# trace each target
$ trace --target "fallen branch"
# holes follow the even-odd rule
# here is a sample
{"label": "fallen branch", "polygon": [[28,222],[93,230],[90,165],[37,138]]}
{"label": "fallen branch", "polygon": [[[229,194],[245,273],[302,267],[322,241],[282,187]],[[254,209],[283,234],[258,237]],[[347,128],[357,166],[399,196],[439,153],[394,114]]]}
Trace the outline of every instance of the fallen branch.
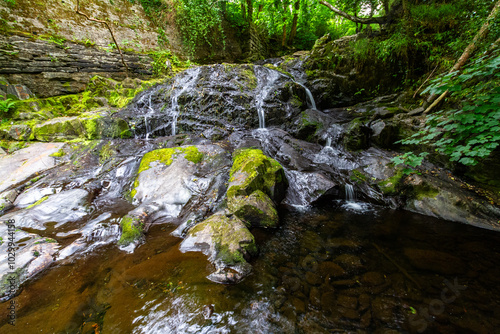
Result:
{"label": "fallen branch", "polygon": [[421,289],[421,287],[419,283],[409,275],[407,271],[399,265],[390,257],[376,244],[374,243],[372,243],[375,248],[383,255],[400,270],[406,277],[410,280],[420,289]]}
{"label": "fallen branch", "polygon": [[421,85],[415,92],[413,96],[414,99],[419,91],[432,76],[436,70],[438,66],[437,64],[436,66],[429,76],[426,79]]}
{"label": "fallen branch", "polygon": [[117,48],[121,57],[121,60],[127,72],[129,72],[129,68],[126,63],[122,52],[116,40],[113,32],[111,27],[107,21],[94,18],[80,11],[79,4],[79,0],[77,0],[77,2],[76,13],[83,16],[89,20],[95,22],[100,23],[105,25],[109,31],[113,40],[113,41]]}

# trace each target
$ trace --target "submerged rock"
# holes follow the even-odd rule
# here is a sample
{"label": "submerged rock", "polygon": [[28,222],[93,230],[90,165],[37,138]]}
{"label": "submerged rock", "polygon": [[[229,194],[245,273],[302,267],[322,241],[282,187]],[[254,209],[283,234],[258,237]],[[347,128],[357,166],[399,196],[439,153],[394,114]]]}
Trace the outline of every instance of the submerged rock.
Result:
{"label": "submerged rock", "polygon": [[247,261],[252,255],[256,255],[257,249],[254,238],[243,222],[233,215],[228,216],[223,213],[217,213],[206,220],[190,229],[187,236],[181,244],[180,249],[182,252],[193,251],[202,251],[215,264],[217,271],[207,278],[219,283],[236,283],[250,273],[251,267]]}

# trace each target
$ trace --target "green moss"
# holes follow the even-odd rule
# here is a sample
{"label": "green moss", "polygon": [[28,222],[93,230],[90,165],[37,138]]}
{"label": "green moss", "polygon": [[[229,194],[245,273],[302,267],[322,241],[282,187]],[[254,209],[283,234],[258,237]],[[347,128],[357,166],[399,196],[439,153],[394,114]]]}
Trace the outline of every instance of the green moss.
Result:
{"label": "green moss", "polygon": [[142,227],[137,218],[135,218],[128,216],[123,217],[122,221],[121,221],[120,225],[122,229],[122,234],[117,244],[124,246],[128,245],[138,239],[142,237]]}
{"label": "green moss", "polygon": [[396,191],[402,179],[405,175],[405,174],[402,169],[398,169],[395,174],[391,177],[385,180],[378,183],[379,186],[382,191],[385,195],[392,195],[396,194]]}
{"label": "green moss", "polygon": [[421,200],[424,198],[434,198],[439,194],[439,190],[435,188],[434,188],[428,184],[424,183],[423,185],[415,186],[413,187],[413,191],[416,199]]}
{"label": "green moss", "polygon": [[[227,192],[227,197],[242,196],[248,196],[256,190],[261,190],[270,197],[274,196],[273,192],[274,186],[278,183],[284,182],[282,167],[278,162],[264,155],[262,151],[258,149],[241,149],[234,152],[233,157],[233,164],[230,173],[230,177],[229,181],[232,183]],[[238,176],[240,179],[236,182],[236,174],[241,172],[244,176]]]}
{"label": "green moss", "polygon": [[353,181],[360,182],[366,182],[367,178],[363,173],[357,170],[352,170],[352,173],[350,179]]}
{"label": "green moss", "polygon": [[109,142],[104,145],[101,149],[99,153],[99,160],[101,164],[113,156],[115,152],[112,148],[112,144],[110,140]]}
{"label": "green moss", "polygon": [[295,77],[288,72],[279,67],[277,67],[271,64],[265,64],[264,67],[266,67],[270,69],[275,70],[293,79]]}
{"label": "green moss", "polygon": [[167,166],[169,166],[173,161],[173,157],[180,154],[184,154],[185,159],[194,163],[200,163],[203,159],[203,155],[196,146],[187,146],[189,147],[184,147],[168,148],[156,150],[149,152],[144,155],[139,166],[138,175],[145,170],[149,169],[152,162],[157,161]]}
{"label": "green moss", "polygon": [[27,207],[26,209],[29,209],[38,205],[45,201],[50,197],[47,196],[42,197],[40,200],[39,200],[32,204]]}
{"label": "green moss", "polygon": [[65,155],[66,154],[61,148],[59,151],[50,155],[52,157],[61,157]]}

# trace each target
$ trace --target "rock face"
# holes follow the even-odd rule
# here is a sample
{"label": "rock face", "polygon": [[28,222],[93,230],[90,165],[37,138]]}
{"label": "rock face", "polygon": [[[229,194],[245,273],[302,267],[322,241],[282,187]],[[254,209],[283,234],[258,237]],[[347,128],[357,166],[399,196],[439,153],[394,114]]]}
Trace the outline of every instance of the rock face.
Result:
{"label": "rock face", "polygon": [[[4,76],[12,85],[24,84],[39,98],[78,93],[83,91],[91,78],[97,74],[101,75],[105,74],[116,79],[125,79],[126,75],[119,53],[115,50],[110,52],[72,42],[64,42],[60,45],[49,41],[35,40],[21,36],[12,36],[8,37],[0,35],[0,51],[4,51],[0,63],[0,75]],[[124,57],[127,64],[135,76],[144,78],[152,76],[151,65],[152,59],[147,55],[139,56],[133,53],[125,53]]]}
{"label": "rock face", "polygon": [[63,117],[55,118],[34,126],[33,135],[36,140],[43,141],[65,141],[80,138],[86,139],[109,138],[127,138],[133,136],[128,125],[124,120],[116,118],[106,117],[96,114],[85,117]]}
{"label": "rock face", "polygon": [[117,115],[126,119],[131,123],[135,123],[136,133],[142,136],[161,136],[182,133],[194,133],[213,140],[223,139],[237,129],[253,129],[259,127],[259,114],[262,114],[266,126],[277,126],[285,129],[291,127],[294,118],[307,108],[305,89],[287,75],[275,70],[256,65],[243,65],[221,64],[188,69],[167,82],[137,96],[132,104]]}

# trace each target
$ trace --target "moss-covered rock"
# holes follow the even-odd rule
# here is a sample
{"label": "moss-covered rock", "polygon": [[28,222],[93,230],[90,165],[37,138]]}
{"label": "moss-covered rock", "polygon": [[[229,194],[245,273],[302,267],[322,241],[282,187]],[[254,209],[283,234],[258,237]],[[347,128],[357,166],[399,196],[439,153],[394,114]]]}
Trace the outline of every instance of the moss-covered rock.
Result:
{"label": "moss-covered rock", "polygon": [[97,114],[93,114],[83,117],[65,117],[55,118],[40,124],[34,125],[33,134],[34,139],[41,141],[63,141],[72,140],[80,138],[89,140],[103,138],[130,138],[132,134],[126,121],[116,118],[103,117]]}
{"label": "moss-covered rock", "polygon": [[139,218],[129,215],[127,215],[122,218],[120,224],[122,232],[121,236],[118,242],[118,244],[122,246],[126,246],[142,238],[143,234],[143,224]]}
{"label": "moss-covered rock", "polygon": [[189,231],[187,236],[181,245],[181,251],[201,251],[213,261],[217,268],[217,272],[208,277],[220,283],[234,283],[240,280],[248,274],[250,269],[247,260],[257,253],[257,249],[254,237],[243,223],[235,215],[227,216],[222,213],[217,213],[206,220],[195,226]]}
{"label": "moss-covered rock", "polygon": [[240,149],[233,153],[233,163],[230,173],[230,183],[227,192],[227,203],[228,209],[241,219],[249,226],[276,227],[279,221],[275,205],[280,203],[284,197],[287,185],[288,185],[284,174],[284,170],[278,162],[264,155],[262,151],[257,149]]}
{"label": "moss-covered rock", "polygon": [[229,198],[227,202],[228,209],[249,226],[272,227],[277,227],[279,222],[278,214],[272,200],[264,193],[260,190],[256,190],[249,196],[237,196]]}
{"label": "moss-covered rock", "polygon": [[230,173],[230,183],[227,193],[228,199],[237,196],[250,196],[255,190],[260,190],[267,195],[276,203],[280,203],[284,197],[288,184],[282,166],[275,160],[266,156],[260,149],[241,149],[234,152],[233,157],[233,164]]}
{"label": "moss-covered rock", "polygon": [[368,148],[369,142],[369,138],[371,130],[363,124],[363,122],[359,118],[350,122],[350,123],[345,133],[344,140],[344,144],[347,149],[354,151]]}

